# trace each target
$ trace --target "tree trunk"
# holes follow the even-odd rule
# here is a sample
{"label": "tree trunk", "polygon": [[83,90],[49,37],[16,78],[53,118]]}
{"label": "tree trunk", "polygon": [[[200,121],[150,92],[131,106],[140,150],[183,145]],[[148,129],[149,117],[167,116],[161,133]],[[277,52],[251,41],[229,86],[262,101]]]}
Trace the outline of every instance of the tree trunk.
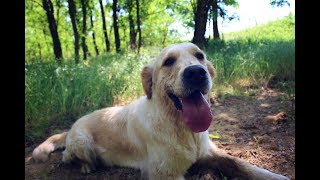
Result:
{"label": "tree trunk", "polygon": [[123,33],[124,37],[123,35],[123,42],[126,44],[123,46],[128,47],[127,39],[126,32],[127,28],[126,30],[127,27],[125,25],[121,25],[123,26],[120,26],[120,30],[122,27]]}
{"label": "tree trunk", "polygon": [[217,20],[213,20],[213,31],[214,39],[219,40],[220,38],[219,32],[218,29],[218,25]]}
{"label": "tree trunk", "polygon": [[39,59],[42,59],[42,55],[41,51],[42,51],[41,45],[38,41],[37,45],[38,43],[39,55]]}
{"label": "tree trunk", "polygon": [[168,27],[166,27],[166,28],[163,35],[162,46],[165,47],[165,44],[168,32]]}
{"label": "tree trunk", "polygon": [[52,3],[51,0],[42,0],[43,7],[46,12],[47,17],[50,31],[52,37],[54,53],[57,60],[58,64],[61,64],[61,59],[63,58],[61,44],[58,33],[57,29],[57,25],[54,16],[54,8]]}
{"label": "tree trunk", "polygon": [[57,8],[56,18],[57,30],[58,28],[60,17],[60,10],[62,6],[61,0],[56,0]]}
{"label": "tree trunk", "polygon": [[90,55],[86,42],[87,29],[86,22],[87,10],[87,6],[88,0],[81,0],[82,9],[83,19],[82,36],[82,47],[84,59],[85,60],[87,59],[87,55],[91,56]]}
{"label": "tree trunk", "polygon": [[194,14],[194,20],[195,24],[194,31],[194,36],[192,40],[193,43],[197,45],[201,48],[203,48],[206,43],[205,37],[206,25],[208,17],[208,12],[209,8],[208,1],[206,0],[198,0],[197,3],[197,5]]}
{"label": "tree trunk", "polygon": [[129,15],[129,22],[130,38],[130,48],[131,50],[135,50],[137,47],[136,41],[136,37],[137,33],[135,29],[134,21],[132,13],[133,3],[132,5],[132,0],[130,0],[129,5],[128,11]]}
{"label": "tree trunk", "polygon": [[104,7],[102,1],[103,0],[99,0],[100,7],[101,9],[101,13],[103,24],[103,29],[105,41],[106,47],[106,51],[109,52],[110,52],[110,43],[108,37],[106,26],[105,16],[104,11]]}
{"label": "tree trunk", "polygon": [[219,40],[220,38],[219,32],[218,29],[218,21],[217,23],[218,17],[218,7],[217,0],[211,0],[213,1],[212,8],[213,14],[212,12],[213,18],[212,17],[213,21],[213,33],[214,39]]}
{"label": "tree trunk", "polygon": [[117,0],[113,0],[113,8],[112,6],[113,12],[113,21],[114,33],[116,48],[116,52],[119,53],[120,51],[120,43],[119,30],[118,26],[117,11]]}
{"label": "tree trunk", "polygon": [[87,8],[88,0],[81,0],[82,12],[82,26],[83,24],[82,29],[82,47],[84,59],[85,61],[87,58],[87,56],[90,56],[90,52],[88,51],[88,47],[86,43],[87,29]]}
{"label": "tree trunk", "polygon": [[136,0],[136,6],[137,10],[136,8],[137,18],[137,30],[139,34],[138,47],[138,54],[140,49],[140,48],[142,44],[141,33],[141,26],[140,13],[139,0]]}
{"label": "tree trunk", "polygon": [[132,14],[129,11],[129,20],[130,36],[130,49],[133,50],[137,48],[136,39],[137,32],[136,31],[134,26],[134,22]]}
{"label": "tree trunk", "polygon": [[74,1],[75,0],[68,0],[68,7],[71,20],[73,30],[74,34],[74,38],[75,42],[74,48],[75,54],[75,63],[78,64],[79,62],[79,48],[80,50],[79,43],[79,34],[77,29],[76,18],[76,7]]}
{"label": "tree trunk", "polygon": [[90,11],[90,20],[92,33],[92,37],[93,41],[96,54],[97,55],[99,55],[99,52],[98,47],[96,43],[95,34],[93,30],[94,25],[93,20],[93,14],[92,16],[93,13],[91,8]]}

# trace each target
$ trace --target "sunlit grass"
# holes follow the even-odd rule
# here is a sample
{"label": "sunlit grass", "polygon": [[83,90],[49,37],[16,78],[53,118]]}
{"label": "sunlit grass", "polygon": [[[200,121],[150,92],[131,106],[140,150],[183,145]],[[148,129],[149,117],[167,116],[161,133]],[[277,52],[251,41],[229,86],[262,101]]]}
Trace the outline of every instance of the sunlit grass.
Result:
{"label": "sunlit grass", "polygon": [[252,28],[242,31],[225,35],[223,40],[219,41],[209,41],[209,43],[205,50],[207,53],[209,59],[214,65],[217,71],[216,77],[214,80],[215,88],[214,90],[216,94],[223,93],[231,94],[238,93],[250,93],[249,89],[261,87],[263,86],[272,79],[276,79],[280,82],[287,82],[292,85],[295,80],[295,55],[294,16],[289,15],[288,17],[265,25]]}
{"label": "sunlit grass", "polygon": [[81,62],[76,65],[71,61],[66,62],[60,67],[53,61],[45,63],[37,63],[26,65],[25,72],[26,72],[25,89],[25,119],[26,139],[30,141],[42,137],[46,131],[53,130],[55,126],[64,127],[68,127],[78,118],[94,110],[105,107],[112,106],[116,104],[123,104],[142,95],[143,91],[140,79],[140,71],[144,65],[148,62],[151,57],[147,53],[138,55],[129,53],[122,55],[102,55],[85,62]]}

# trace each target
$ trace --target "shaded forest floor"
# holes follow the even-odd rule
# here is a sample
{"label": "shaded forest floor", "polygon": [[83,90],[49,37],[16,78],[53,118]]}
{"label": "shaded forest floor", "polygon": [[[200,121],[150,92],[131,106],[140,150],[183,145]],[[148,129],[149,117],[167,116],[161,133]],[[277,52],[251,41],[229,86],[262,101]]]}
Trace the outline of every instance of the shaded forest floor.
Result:
{"label": "shaded forest floor", "polygon": [[[239,157],[255,165],[286,176],[291,179],[295,179],[295,127],[294,104],[285,93],[275,90],[262,90],[250,96],[230,96],[219,100],[213,99],[212,107],[214,114],[214,120],[209,129],[210,133],[214,135],[213,140],[219,147],[229,154]],[[100,167],[93,173],[86,175],[80,174],[80,167],[75,164],[63,164],[61,161],[61,153],[59,152],[52,154],[49,162],[37,164],[33,162],[31,156],[32,151],[38,144],[29,145],[26,141],[25,154],[25,179],[29,180],[34,179],[140,179],[140,172],[131,168],[115,167]],[[200,169],[192,168],[186,175],[186,179],[221,179],[221,173],[206,169]]]}

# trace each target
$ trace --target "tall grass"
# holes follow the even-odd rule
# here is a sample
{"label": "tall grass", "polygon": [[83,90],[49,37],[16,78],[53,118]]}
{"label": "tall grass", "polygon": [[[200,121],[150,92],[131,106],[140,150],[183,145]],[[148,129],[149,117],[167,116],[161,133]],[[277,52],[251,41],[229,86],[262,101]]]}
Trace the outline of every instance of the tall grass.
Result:
{"label": "tall grass", "polygon": [[290,15],[283,19],[272,22],[262,26],[259,26],[235,33],[232,33],[224,35],[224,39],[220,41],[209,41],[208,45],[205,50],[207,53],[208,57],[213,63],[217,71],[217,75],[214,81],[216,86],[216,90],[223,88],[224,90],[229,89],[229,93],[241,92],[243,93],[249,87],[256,87],[261,86],[272,78],[278,81],[293,82],[295,81],[295,55],[294,16]]}
{"label": "tall grass", "polygon": [[103,107],[107,107],[137,98],[143,93],[140,77],[140,71],[143,65],[147,63],[152,57],[148,53],[144,53],[143,49],[141,55],[129,53],[121,55],[114,54],[112,55],[104,55],[93,58],[75,65],[73,61],[66,61],[60,68],[54,60],[42,63],[25,64],[25,121],[26,141],[32,141],[37,140],[42,137],[45,133],[50,133],[55,129],[68,128],[78,118],[92,111]]}

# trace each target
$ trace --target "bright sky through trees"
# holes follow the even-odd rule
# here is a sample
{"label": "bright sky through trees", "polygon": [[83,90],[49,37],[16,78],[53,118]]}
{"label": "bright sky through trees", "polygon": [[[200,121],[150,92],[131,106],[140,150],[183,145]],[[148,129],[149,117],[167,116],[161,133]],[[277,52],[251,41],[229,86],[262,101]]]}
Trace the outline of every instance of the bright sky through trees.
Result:
{"label": "bright sky through trees", "polygon": [[228,22],[227,21],[223,22],[221,18],[218,20],[220,24],[220,30],[224,33],[242,30],[252,26],[264,24],[270,21],[278,19],[288,15],[290,13],[295,14],[295,0],[288,0],[290,7],[286,5],[282,7],[272,7],[270,4],[270,0],[238,0],[239,6],[237,9],[230,6],[225,8],[231,13],[229,14],[236,13],[239,15],[239,21],[235,20]]}
{"label": "bright sky through trees", "polygon": [[[223,20],[220,16],[218,19],[219,29],[220,33],[236,32],[256,25],[261,25],[266,23],[286,16],[290,13],[295,14],[295,0],[288,0],[290,6],[289,8],[287,4],[282,7],[274,7],[270,5],[270,0],[237,0],[240,7],[236,8],[229,6],[225,7],[229,15],[235,13],[239,16],[239,20],[235,19],[231,21],[227,19]],[[213,37],[212,23],[207,24],[206,37]],[[190,31],[185,30],[186,35],[184,39],[188,40],[192,39],[193,35],[193,31],[191,28]],[[182,25],[174,24],[175,28],[180,29],[184,29]]]}

